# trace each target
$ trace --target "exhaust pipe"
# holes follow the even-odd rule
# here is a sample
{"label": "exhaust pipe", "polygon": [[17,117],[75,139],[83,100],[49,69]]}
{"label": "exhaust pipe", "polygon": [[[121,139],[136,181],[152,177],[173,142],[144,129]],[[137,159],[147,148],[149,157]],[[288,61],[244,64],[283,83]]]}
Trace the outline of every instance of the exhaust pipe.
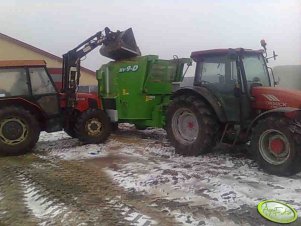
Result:
{"label": "exhaust pipe", "polygon": [[[116,60],[121,60],[130,58],[138,56],[142,56],[139,48],[136,43],[132,28],[130,28],[122,32],[118,31],[113,35],[114,38],[109,38],[105,41],[103,46],[99,49],[100,54],[111,59]],[[108,34],[107,37],[111,36],[112,37],[112,34]]]}

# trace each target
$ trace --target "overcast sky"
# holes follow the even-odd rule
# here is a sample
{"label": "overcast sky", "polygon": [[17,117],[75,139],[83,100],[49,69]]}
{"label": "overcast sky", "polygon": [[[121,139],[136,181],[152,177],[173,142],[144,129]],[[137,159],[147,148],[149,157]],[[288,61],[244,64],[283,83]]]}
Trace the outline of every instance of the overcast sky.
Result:
{"label": "overcast sky", "polygon": [[[270,51],[275,50],[279,56],[275,62],[271,62],[271,65],[301,64],[301,0],[219,0],[140,0],[88,0],[84,1],[76,0],[62,0],[58,1],[52,0],[11,0],[7,1],[1,0],[0,7],[0,20],[1,32],[59,56],[71,49],[98,31],[102,30],[107,26],[113,30],[124,30],[132,26],[138,44],[143,55],[150,54],[158,55],[165,60],[176,54],[180,57],[189,57],[192,51],[214,48],[233,48],[240,47],[256,49],[260,48],[260,41],[263,37],[268,44],[267,46]],[[101,64],[108,62],[106,58],[100,56],[98,50],[94,50],[94,52],[89,54],[82,65],[94,70],[99,68]]]}

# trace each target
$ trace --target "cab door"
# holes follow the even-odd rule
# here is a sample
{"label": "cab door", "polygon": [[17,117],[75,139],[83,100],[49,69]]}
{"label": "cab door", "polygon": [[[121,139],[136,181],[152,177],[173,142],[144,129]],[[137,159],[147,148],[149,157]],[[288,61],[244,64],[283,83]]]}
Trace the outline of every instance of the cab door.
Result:
{"label": "cab door", "polygon": [[227,121],[232,122],[240,122],[240,99],[235,96],[235,88],[240,85],[240,79],[239,74],[237,68],[237,63],[236,59],[232,59],[227,55],[214,55],[212,56],[206,56],[202,58],[202,60],[197,63],[196,76],[194,84],[198,86],[206,87],[210,92],[213,95],[218,99],[220,103],[223,108],[227,118]]}
{"label": "cab door", "polygon": [[57,116],[59,116],[60,112],[59,103],[59,98],[58,93],[50,76],[47,72],[45,67],[29,67],[28,70],[31,88],[31,93],[33,97],[36,102],[44,111],[46,115],[50,118]]}

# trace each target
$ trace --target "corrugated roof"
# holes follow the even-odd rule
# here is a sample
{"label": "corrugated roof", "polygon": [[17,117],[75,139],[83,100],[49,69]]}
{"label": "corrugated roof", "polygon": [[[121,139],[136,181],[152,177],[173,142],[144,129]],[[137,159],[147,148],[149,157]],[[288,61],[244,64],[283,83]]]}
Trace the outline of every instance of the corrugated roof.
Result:
{"label": "corrugated roof", "polygon": [[[0,39],[3,39],[13,43],[27,49],[42,55],[52,59],[54,60],[61,61],[62,63],[63,59],[62,58],[48,52],[38,48],[26,43],[11,37],[2,33],[0,33]],[[81,67],[81,70],[91,74],[95,75],[95,72],[91,70],[84,67]]]}

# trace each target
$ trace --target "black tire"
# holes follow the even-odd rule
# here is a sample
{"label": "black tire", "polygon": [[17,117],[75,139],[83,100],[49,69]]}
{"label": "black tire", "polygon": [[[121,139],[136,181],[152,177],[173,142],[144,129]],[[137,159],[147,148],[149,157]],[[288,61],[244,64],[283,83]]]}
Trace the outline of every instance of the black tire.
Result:
{"label": "black tire", "polygon": [[64,132],[68,134],[69,136],[73,138],[77,138],[77,135],[75,130],[73,126],[73,129],[70,125],[69,127],[65,127],[64,130]]}
{"label": "black tire", "polygon": [[118,122],[112,122],[111,125],[111,130],[112,132],[116,132],[119,128],[118,126]]}
{"label": "black tire", "polygon": [[24,154],[32,150],[39,138],[40,132],[40,128],[39,124],[34,115],[33,115],[28,111],[22,108],[16,107],[5,107],[0,110],[0,153],[6,155],[19,155]]}
{"label": "black tire", "polygon": [[106,141],[106,140],[109,136],[111,132],[111,123],[109,118],[106,114],[106,113],[101,110],[95,109],[89,109],[78,116],[75,128],[76,133],[79,140],[85,143],[102,143]]}
{"label": "black tire", "polygon": [[[263,170],[271,174],[282,176],[289,176],[295,174],[301,170],[300,162],[301,164],[300,144],[297,143],[301,141],[301,136],[297,134],[292,133],[289,128],[289,119],[282,117],[271,117],[260,120],[254,128],[252,132],[251,143],[251,151],[259,165]],[[281,139],[284,146],[277,151],[273,150],[272,141]]]}
{"label": "black tire", "polygon": [[136,125],[135,123],[135,128],[138,130],[146,130],[148,127],[141,125]]}
{"label": "black tire", "polygon": [[[170,104],[167,110],[167,122],[166,126],[167,136],[172,145],[175,147],[176,153],[181,154],[187,156],[197,156],[209,152],[216,144],[216,140],[218,132],[218,124],[216,118],[208,106],[201,100],[193,96],[182,95],[175,98]],[[191,116],[191,118],[195,125],[192,125],[191,130],[194,126],[198,128],[197,132],[195,132],[194,136],[187,136],[186,140],[185,137],[180,131],[178,123],[174,123],[177,118],[177,112],[182,110],[186,110]],[[187,139],[192,139],[188,141]]]}
{"label": "black tire", "polygon": [[74,114],[70,114],[69,118],[64,127],[65,134],[66,132],[70,137],[75,138],[77,138],[77,134],[75,130],[75,126],[77,119],[77,114],[79,113],[72,113]]}

